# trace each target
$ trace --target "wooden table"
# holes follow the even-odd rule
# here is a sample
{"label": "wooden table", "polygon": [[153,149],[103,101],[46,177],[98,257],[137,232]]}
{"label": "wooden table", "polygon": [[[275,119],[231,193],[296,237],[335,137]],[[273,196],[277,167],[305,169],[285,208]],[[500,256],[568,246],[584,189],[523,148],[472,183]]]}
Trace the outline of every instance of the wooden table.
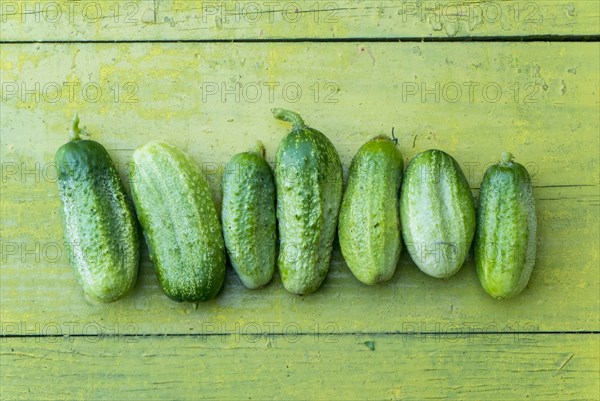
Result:
{"label": "wooden table", "polygon": [[[431,399],[590,400],[599,398],[599,147],[599,3],[595,1],[458,1],[451,3],[427,1],[214,1],[141,0],[57,1],[0,2],[1,40],[1,306],[1,399],[136,399],[427,400]],[[376,287],[363,286],[351,275],[336,246],[329,276],[317,294],[301,297],[286,293],[278,276],[263,290],[246,290],[229,267],[223,291],[214,300],[198,305],[172,303],[160,290],[145,248],[137,288],[121,301],[101,306],[86,304],[71,272],[62,233],[53,155],[67,139],[69,120],[77,110],[89,135],[106,146],[125,179],[132,150],[150,140],[163,139],[186,149],[204,169],[219,205],[222,167],[232,155],[264,142],[270,162],[288,127],[272,118],[271,107],[291,108],[332,139],[346,169],[360,145],[375,135],[396,133],[405,161],[427,148],[444,149],[460,162],[476,195],[484,170],[507,149],[533,174],[539,228],[537,263],[526,291],[511,301],[495,301],[485,294],[478,281],[471,256],[456,277],[439,281],[420,272],[404,250],[394,279]]]}

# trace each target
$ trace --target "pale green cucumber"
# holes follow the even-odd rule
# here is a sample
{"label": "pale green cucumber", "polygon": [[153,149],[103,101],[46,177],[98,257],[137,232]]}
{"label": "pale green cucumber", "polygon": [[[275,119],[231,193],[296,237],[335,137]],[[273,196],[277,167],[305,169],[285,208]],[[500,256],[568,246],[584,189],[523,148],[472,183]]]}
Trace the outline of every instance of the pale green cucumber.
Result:
{"label": "pale green cucumber", "polygon": [[280,247],[278,266],[284,287],[292,293],[305,294],[314,292],[322,283],[329,269],[333,242],[336,232],[338,216],[342,195],[342,167],[337,151],[329,139],[322,133],[305,125],[298,114],[285,110],[274,108],[273,113],[276,118],[292,123],[292,129],[281,142],[277,151],[275,173],[277,197],[277,216],[279,225]]}
{"label": "pale green cucumber", "polygon": [[498,299],[516,296],[524,289],[528,282],[535,262],[536,252],[536,235],[537,223],[531,179],[525,167],[513,161],[511,154],[504,152],[500,162],[488,168],[485,173],[480,191],[480,199],[477,220],[477,232],[475,242],[475,259],[479,278],[484,289],[491,296]]}
{"label": "pale green cucumber", "polygon": [[361,147],[353,159],[350,167],[347,185],[344,193],[340,211],[338,233],[342,253],[350,269],[357,279],[366,284],[372,285],[390,279],[395,272],[401,250],[401,240],[398,201],[400,187],[402,178],[403,162],[401,154],[392,140],[383,136],[372,139]]}
{"label": "pale green cucumber", "polygon": [[457,162],[445,152],[433,149],[420,153],[411,160],[405,173],[400,198],[400,210],[402,233],[405,245],[412,259],[422,271],[431,276],[439,278],[447,278],[455,274],[463,264],[473,239],[476,223],[476,215],[473,197],[466,178]]}
{"label": "pale green cucumber", "polygon": [[206,178],[191,158],[181,150],[165,142],[151,142],[135,150],[133,157],[133,166],[130,171],[133,197],[138,216],[161,287],[168,297],[179,302],[185,301],[196,302],[209,300],[217,294],[224,280],[225,270],[225,251],[220,223]]}

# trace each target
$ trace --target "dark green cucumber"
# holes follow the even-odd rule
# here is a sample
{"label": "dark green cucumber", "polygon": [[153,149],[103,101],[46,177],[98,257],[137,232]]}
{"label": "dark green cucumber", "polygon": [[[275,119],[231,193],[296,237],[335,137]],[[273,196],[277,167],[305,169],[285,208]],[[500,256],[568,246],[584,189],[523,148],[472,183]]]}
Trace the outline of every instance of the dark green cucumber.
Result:
{"label": "dark green cucumber", "polygon": [[372,139],[361,147],[353,159],[350,167],[347,186],[344,193],[340,211],[338,233],[342,253],[350,269],[357,279],[366,284],[372,285],[389,279],[393,276],[400,256],[401,246],[398,200],[403,168],[402,156],[392,140],[383,136]]}
{"label": "dark green cucumber", "polygon": [[446,278],[455,274],[462,266],[472,243],[476,224],[476,215],[473,197],[467,179],[455,159],[443,151],[433,149],[420,153],[412,159],[406,170],[400,196],[400,209],[402,233],[406,247],[412,259],[422,271],[431,276],[439,278]]}
{"label": "dark green cucumber", "polygon": [[59,192],[62,203],[62,215],[66,245],[69,249],[69,259],[77,280],[81,286],[87,299],[91,301],[105,303],[117,300],[129,291],[136,282],[139,264],[140,236],[132,205],[126,193],[112,161],[104,147],[96,141],[80,139],[79,119],[76,115],[73,121],[71,140],[59,148],[55,156]]}
{"label": "dark green cucumber", "polygon": [[531,179],[525,167],[518,163],[512,161],[512,154],[504,152],[500,162],[488,168],[485,173],[480,191],[480,199],[477,220],[477,230],[475,242],[475,259],[479,278],[484,289],[491,296],[498,299],[516,296],[524,289],[527,284],[535,262],[536,250],[536,233],[537,223]]}
{"label": "dark green cucumber", "polygon": [[[232,265],[244,285],[252,289],[263,286],[270,281],[274,273],[276,258],[276,223],[275,200],[275,185],[272,170],[262,154],[257,152],[245,152],[233,156],[226,166],[222,179],[223,193],[222,218],[223,231],[226,248]],[[264,154],[264,146],[260,149]]]}
{"label": "dark green cucumber", "polygon": [[277,216],[279,225],[280,247],[278,266],[284,287],[292,293],[307,294],[315,291],[322,283],[329,269],[333,242],[336,233],[337,221],[342,195],[342,171],[340,159],[335,148],[329,139],[322,133],[305,125],[300,116],[290,111],[274,108],[273,113],[276,118],[292,123],[292,129],[280,143],[276,156],[275,174],[277,198]]}
{"label": "dark green cucumber", "polygon": [[176,301],[199,302],[209,300],[217,294],[223,283],[225,272],[225,251],[219,219],[206,178],[191,158],[181,150],[164,142],[151,142],[135,150],[133,157],[133,167],[130,171],[134,203],[161,287],[167,296]]}

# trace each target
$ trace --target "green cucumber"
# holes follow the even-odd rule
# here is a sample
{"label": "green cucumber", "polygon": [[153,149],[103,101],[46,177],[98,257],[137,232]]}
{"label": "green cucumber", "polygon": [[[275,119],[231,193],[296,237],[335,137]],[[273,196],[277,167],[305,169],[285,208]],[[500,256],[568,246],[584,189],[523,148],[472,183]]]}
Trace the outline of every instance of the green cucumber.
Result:
{"label": "green cucumber", "polygon": [[350,269],[357,279],[366,284],[370,285],[389,280],[395,272],[401,250],[401,239],[398,203],[399,192],[402,179],[403,161],[399,150],[391,139],[383,136],[374,138],[362,146],[353,159],[350,167],[347,185],[343,198],[340,211],[338,233],[342,253]]}
{"label": "green cucumber", "polygon": [[509,298],[518,295],[527,284],[535,262],[536,250],[536,233],[537,223],[531,179],[525,167],[518,163],[512,161],[512,154],[504,152],[500,162],[486,169],[480,191],[480,199],[477,217],[477,231],[475,241],[475,258],[478,275],[484,289],[491,296],[498,299]]}
{"label": "green cucumber", "polygon": [[168,297],[179,302],[197,302],[209,300],[217,294],[223,283],[225,272],[225,251],[219,219],[206,178],[191,158],[181,150],[169,144],[157,141],[148,143],[136,149],[133,155],[133,166],[130,170],[133,198],[138,216],[161,287]]}
{"label": "green cucumber", "polygon": [[270,281],[274,273],[276,258],[276,239],[275,186],[272,169],[264,158],[264,147],[260,147],[261,153],[253,152],[246,152],[235,155],[227,164],[222,179],[223,195],[222,216],[223,234],[230,261],[243,284],[247,287],[252,289],[262,287]]}
{"label": "green cucumber", "polygon": [[336,232],[338,215],[342,196],[342,167],[337,151],[329,139],[322,133],[305,125],[300,116],[290,111],[279,109],[273,109],[275,118],[292,123],[292,129],[282,140],[277,151],[276,158],[275,174],[277,198],[277,216],[279,225],[280,247],[278,266],[284,287],[290,292],[298,294],[308,294],[317,290],[325,278],[329,268],[333,243]]}
{"label": "green cucumber", "polygon": [[473,196],[464,173],[454,158],[441,150],[432,149],[419,154],[412,159],[406,170],[400,196],[400,208],[402,235],[407,249],[412,259],[423,272],[437,278],[447,278],[457,273],[463,264],[471,245],[475,233],[476,215]]}
{"label": "green cucumber", "polygon": [[66,244],[69,248],[69,259],[77,280],[82,288],[87,299],[93,302],[107,303],[117,300],[129,291],[135,284],[139,268],[140,235],[131,202],[127,196],[112,160],[104,147],[96,141],[80,139],[79,119],[76,114],[72,124],[71,140],[59,148],[55,156],[58,186],[62,205],[62,217]]}

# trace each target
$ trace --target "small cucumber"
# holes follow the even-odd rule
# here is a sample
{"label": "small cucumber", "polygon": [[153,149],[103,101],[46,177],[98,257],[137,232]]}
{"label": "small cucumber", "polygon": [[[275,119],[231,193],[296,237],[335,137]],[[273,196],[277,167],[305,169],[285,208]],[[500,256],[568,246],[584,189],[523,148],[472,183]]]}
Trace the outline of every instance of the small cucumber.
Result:
{"label": "small cucumber", "polygon": [[517,296],[527,284],[535,262],[536,250],[536,233],[537,223],[531,179],[525,167],[518,163],[512,161],[512,154],[504,152],[500,162],[486,169],[480,191],[480,199],[477,220],[477,230],[475,242],[475,258],[478,275],[484,289],[491,296],[499,299]]}
{"label": "small cucumber", "polygon": [[474,200],[465,175],[454,158],[441,150],[432,149],[419,154],[412,159],[406,170],[400,196],[400,209],[402,233],[406,247],[412,259],[422,271],[431,276],[439,278],[447,278],[455,274],[462,266],[470,248],[475,231],[476,219]]}
{"label": "small cucumber", "polygon": [[178,148],[163,142],[151,142],[136,149],[133,155],[133,166],[130,171],[134,203],[156,270],[160,285],[167,296],[176,301],[199,302],[209,300],[217,294],[223,283],[225,272],[225,251],[219,218],[206,179],[198,167],[188,155]]}
{"label": "small cucumber", "polygon": [[280,246],[278,265],[284,287],[290,292],[298,294],[306,294],[314,292],[322,283],[329,269],[333,242],[336,232],[338,215],[342,196],[342,167],[337,151],[329,139],[322,133],[305,125],[302,119],[298,114],[283,109],[273,109],[275,118],[292,123],[293,128],[281,142],[277,151],[275,173],[277,200],[277,216],[279,224]]}
{"label": "small cucumber", "polygon": [[347,186],[343,196],[340,212],[338,233],[342,253],[350,269],[357,279],[366,284],[370,285],[389,280],[395,272],[401,250],[401,240],[398,203],[399,192],[402,178],[403,164],[402,156],[392,140],[383,136],[374,138],[362,146],[354,157],[350,166]]}
{"label": "small cucumber", "polygon": [[244,285],[252,289],[262,287],[270,281],[274,273],[276,258],[276,239],[275,184],[271,168],[264,158],[264,147],[260,147],[262,154],[255,152],[245,152],[233,156],[226,166],[222,179],[223,192],[222,221],[225,244],[232,265]]}
{"label": "small cucumber", "polygon": [[105,303],[117,300],[129,291],[136,282],[139,264],[140,236],[132,205],[125,192],[112,160],[103,146],[96,141],[80,139],[79,119],[76,114],[73,123],[70,141],[58,149],[55,156],[58,186],[62,205],[62,216],[66,243],[70,250],[69,258],[76,277],[88,301]]}

